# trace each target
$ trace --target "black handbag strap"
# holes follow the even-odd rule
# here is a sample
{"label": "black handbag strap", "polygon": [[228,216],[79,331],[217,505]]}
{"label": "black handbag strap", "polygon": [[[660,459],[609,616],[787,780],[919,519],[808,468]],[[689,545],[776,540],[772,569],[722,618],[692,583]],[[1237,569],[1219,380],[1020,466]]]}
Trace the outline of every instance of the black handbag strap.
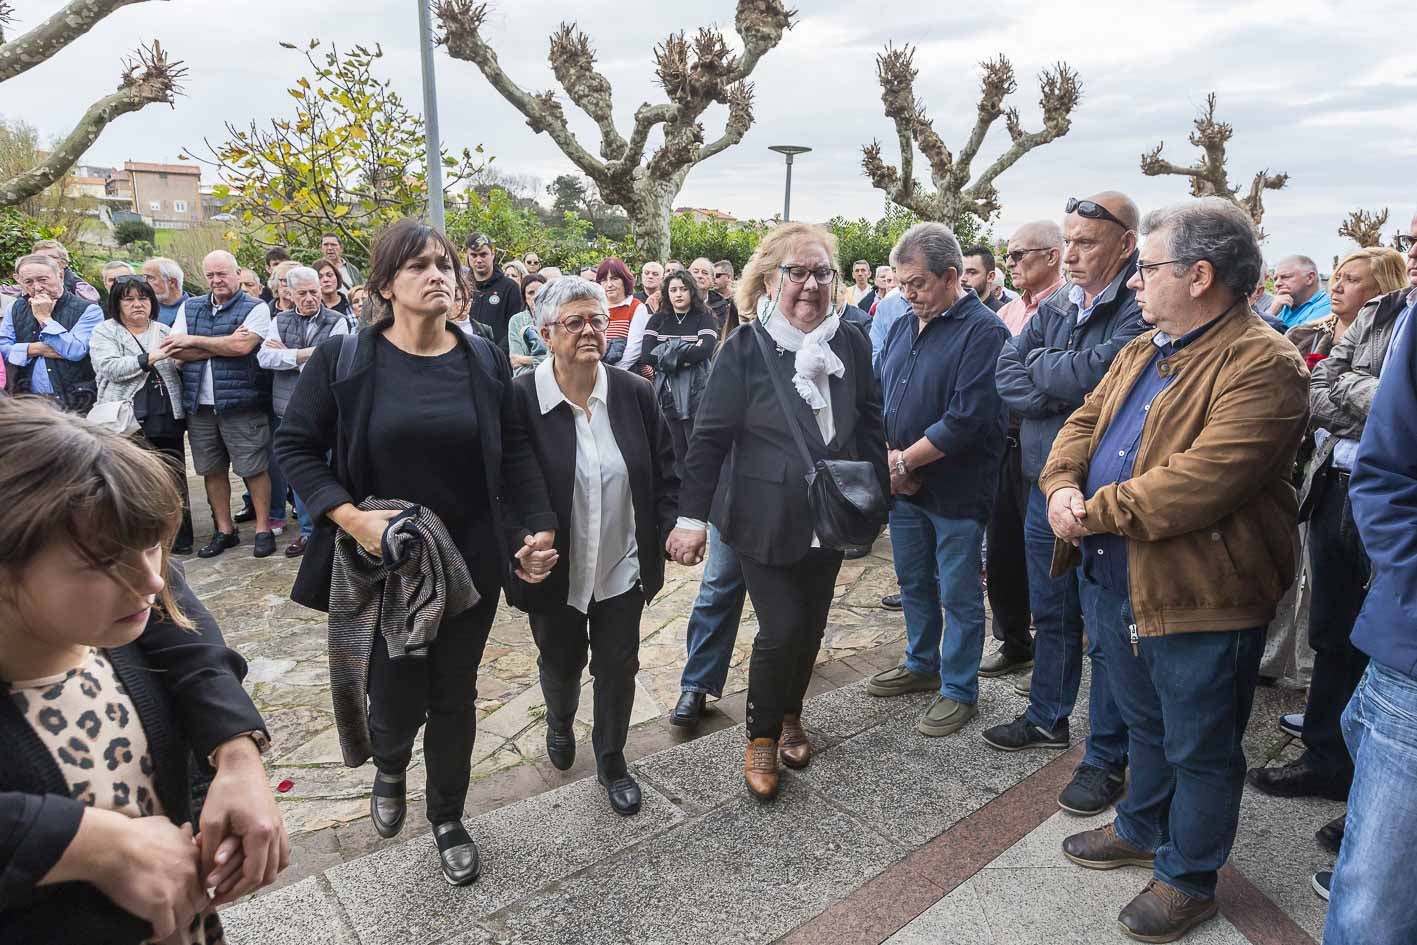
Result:
{"label": "black handbag strap", "polygon": [[808,448],[797,418],[791,406],[785,384],[775,367],[767,343],[767,333],[760,323],[754,323],[753,332],[780,405],[784,412],[789,429],[804,461],[808,474],[815,468],[815,462]]}
{"label": "black handbag strap", "polygon": [[336,365],[335,378],[336,383],[347,378],[351,372],[358,341],[358,333],[342,335],[341,343]]}

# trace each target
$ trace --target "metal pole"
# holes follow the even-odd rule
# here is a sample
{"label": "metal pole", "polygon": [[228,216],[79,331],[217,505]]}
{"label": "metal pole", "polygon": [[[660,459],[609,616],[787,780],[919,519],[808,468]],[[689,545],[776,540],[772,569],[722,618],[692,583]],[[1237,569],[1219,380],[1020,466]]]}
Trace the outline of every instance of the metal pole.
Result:
{"label": "metal pole", "polygon": [[435,72],[433,56],[433,41],[429,6],[432,0],[417,0],[419,17],[420,50],[426,143],[426,150],[429,223],[440,231],[444,229],[445,221],[443,183]]}
{"label": "metal pole", "polygon": [[786,159],[786,177],[783,218],[784,222],[790,221],[790,202],[793,160],[793,155],[789,153],[785,155]]}

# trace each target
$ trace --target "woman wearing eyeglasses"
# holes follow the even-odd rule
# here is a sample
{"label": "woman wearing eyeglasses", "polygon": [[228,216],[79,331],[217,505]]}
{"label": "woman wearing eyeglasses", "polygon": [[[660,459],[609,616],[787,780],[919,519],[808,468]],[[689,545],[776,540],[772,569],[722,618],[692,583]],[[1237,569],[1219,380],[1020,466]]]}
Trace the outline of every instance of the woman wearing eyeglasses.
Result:
{"label": "woman wearing eyeglasses", "polygon": [[[790,424],[796,425],[814,459],[867,461],[873,466],[882,494],[890,494],[880,395],[872,372],[870,344],[858,330],[843,327],[833,305],[837,240],[822,227],[788,222],[764,236],[745,269],[737,293],[737,307],[758,317],[729,336],[718,356],[694,426],[682,484],[678,525],[670,538],[669,552],[680,564],[691,565],[703,559],[708,519],[736,553],[759,621],[749,671],[745,781],[750,792],[763,800],[775,797],[779,784],[778,755],[792,768],[806,767],[813,751],[801,723],[803,699],[821,643],[844,552],[823,546],[814,532],[802,454]],[[721,474],[729,477],[718,502],[714,501]]]}
{"label": "woman wearing eyeglasses", "polygon": [[641,790],[628,771],[624,750],[635,694],[641,613],[663,585],[665,542],[675,523],[678,487],[670,435],[649,382],[631,372],[611,369],[603,362],[611,319],[603,287],[572,276],[550,281],[538,296],[537,323],[550,357],[512,383],[513,399],[547,480],[550,503],[560,525],[555,541],[560,560],[543,583],[533,586],[515,580],[508,590],[510,602],[527,611],[539,653],[540,680],[547,708],[547,753],[554,766],[565,771],[574,763],[576,748],[573,725],[579,703],[581,674],[589,655],[594,684],[593,746],[598,777],[615,812],[626,817],[640,810]]}
{"label": "woman wearing eyeglasses", "polygon": [[654,370],[658,403],[668,421],[673,440],[676,473],[681,477],[696,414],[707,383],[709,362],[717,346],[719,324],[690,274],[682,269],[665,276],[661,290],[667,304],[648,321],[643,334],[640,361]]}

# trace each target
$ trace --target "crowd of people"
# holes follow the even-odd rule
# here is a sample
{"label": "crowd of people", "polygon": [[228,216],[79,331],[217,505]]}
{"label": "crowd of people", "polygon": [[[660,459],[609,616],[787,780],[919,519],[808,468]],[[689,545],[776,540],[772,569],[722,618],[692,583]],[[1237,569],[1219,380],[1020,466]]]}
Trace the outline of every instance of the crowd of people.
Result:
{"label": "crowd of people", "polygon": [[[459,886],[481,875],[480,849],[462,821],[476,728],[476,677],[501,599],[528,614],[547,712],[546,754],[563,771],[574,764],[581,671],[592,669],[594,766],[612,809],[632,817],[642,796],[625,758],[643,611],[664,585],[666,560],[705,568],[688,626],[682,694],[668,721],[691,730],[724,687],[746,599],[759,621],[749,661],[744,786],[765,803],[814,755],[803,706],[844,558],[865,554],[887,524],[899,590],[881,605],[904,613],[905,657],[866,682],[873,697],[934,694],[915,725],[922,738],[959,736],[977,715],[980,677],[1014,675],[1027,710],[977,734],[982,752],[1066,750],[1086,657],[1091,667],[1085,754],[1057,801],[1065,812],[1116,818],[1063,841],[1064,856],[1084,868],[1148,867],[1153,876],[1118,915],[1123,932],[1141,941],[1175,941],[1216,914],[1216,880],[1236,838],[1244,786],[1275,796],[1347,800],[1347,812],[1315,835],[1338,861],[1310,882],[1330,903],[1325,942],[1394,945],[1417,939],[1417,909],[1404,893],[1404,839],[1417,825],[1417,452],[1417,216],[1397,247],[1355,250],[1325,280],[1312,258],[1292,254],[1267,272],[1252,221],[1230,201],[1208,197],[1143,213],[1122,192],[1067,199],[1062,218],[1018,226],[1001,256],[930,222],[907,229],[886,259],[845,262],[826,228],[785,222],[763,236],[741,274],[727,261],[646,261],[637,274],[619,258],[564,275],[533,252],[508,260],[482,232],[456,246],[435,228],[407,219],[379,234],[365,278],[328,233],[313,267],[272,249],[265,281],[222,250],[203,259],[204,296],[187,295],[182,267],[168,258],[104,266],[102,294],[76,275],[62,246],[47,240],[18,261],[0,332],[8,398],[0,398],[0,483],[12,510],[0,531],[0,727],[14,765],[0,774],[0,933],[45,927],[71,936],[120,919],[131,941],[220,942],[216,906],[273,881],[289,850],[258,759],[270,738],[240,683],[244,669],[172,560],[195,550],[186,450],[213,512],[207,559],[240,545],[239,523],[254,523],[253,555],[265,558],[295,515],[286,555],[300,560],[291,598],[329,616],[331,696],[346,765],[374,762],[369,818],[382,838],[400,834],[409,812],[404,778],[422,727],[427,809],[443,877]],[[1305,712],[1274,721],[1305,746],[1296,762],[1247,770],[1242,744],[1258,686],[1283,680],[1309,687]],[[996,647],[985,652],[987,595]],[[231,472],[248,492],[236,511]]]}

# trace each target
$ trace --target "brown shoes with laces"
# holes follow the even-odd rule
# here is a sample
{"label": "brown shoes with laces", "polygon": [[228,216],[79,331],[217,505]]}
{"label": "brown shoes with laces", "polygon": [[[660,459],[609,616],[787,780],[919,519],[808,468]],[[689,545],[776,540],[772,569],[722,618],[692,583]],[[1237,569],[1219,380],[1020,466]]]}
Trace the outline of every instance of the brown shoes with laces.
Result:
{"label": "brown shoes with laces", "polygon": [[1118,920],[1124,934],[1135,940],[1150,943],[1169,943],[1179,940],[1195,927],[1215,916],[1219,910],[1215,900],[1193,898],[1162,882],[1154,879],[1120,913]]}
{"label": "brown shoes with laces", "polygon": [[1154,854],[1146,851],[1133,848],[1117,835],[1114,822],[1102,827],[1069,836],[1063,841],[1062,850],[1070,861],[1090,869],[1104,870],[1127,866],[1136,866],[1151,869],[1154,863]]}
{"label": "brown shoes with laces", "polygon": [[806,768],[812,756],[812,748],[802,724],[800,715],[788,714],[783,718],[782,731],[778,743],[783,763],[794,769]]}
{"label": "brown shoes with laces", "polygon": [[778,742],[770,738],[757,738],[751,740],[747,748],[744,770],[746,785],[751,793],[762,800],[771,800],[778,794],[780,778],[778,766]]}

